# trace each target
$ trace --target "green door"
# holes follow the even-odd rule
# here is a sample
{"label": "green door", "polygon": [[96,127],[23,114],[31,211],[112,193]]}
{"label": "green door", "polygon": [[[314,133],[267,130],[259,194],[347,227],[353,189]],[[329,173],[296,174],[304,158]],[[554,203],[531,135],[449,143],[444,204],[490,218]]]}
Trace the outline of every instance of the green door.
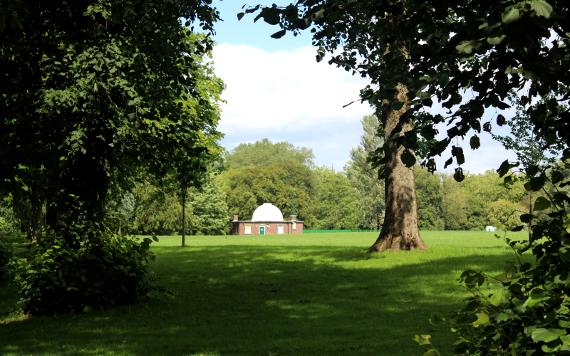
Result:
{"label": "green door", "polygon": [[265,235],[265,228],[264,226],[260,226],[259,230],[259,234],[261,235]]}

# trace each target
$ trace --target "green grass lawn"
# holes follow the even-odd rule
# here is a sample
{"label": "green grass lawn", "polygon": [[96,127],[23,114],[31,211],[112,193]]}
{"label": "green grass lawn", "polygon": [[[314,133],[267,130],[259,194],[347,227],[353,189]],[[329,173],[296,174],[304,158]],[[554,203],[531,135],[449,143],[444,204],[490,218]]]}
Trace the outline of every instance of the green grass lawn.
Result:
{"label": "green grass lawn", "polygon": [[429,246],[427,251],[381,253],[370,258],[364,251],[375,239],[376,233],[350,233],[308,234],[297,236],[235,237],[191,237],[186,248],[179,248],[180,237],[163,237],[153,249],[157,257],[153,267],[160,285],[172,292],[161,294],[147,302],[84,315],[27,318],[16,313],[14,291],[6,286],[0,287],[0,354],[124,354],[133,355],[156,354],[189,355],[337,355],[358,354],[381,355],[415,355],[423,353],[412,340],[417,333],[432,334],[436,345],[444,355],[449,354],[454,338],[445,326],[435,327],[427,321],[432,313],[448,314],[459,308],[466,293],[457,283],[458,276],[465,269],[472,268],[493,274],[501,272],[514,261],[514,254],[490,233],[478,232],[424,232],[423,237]]}

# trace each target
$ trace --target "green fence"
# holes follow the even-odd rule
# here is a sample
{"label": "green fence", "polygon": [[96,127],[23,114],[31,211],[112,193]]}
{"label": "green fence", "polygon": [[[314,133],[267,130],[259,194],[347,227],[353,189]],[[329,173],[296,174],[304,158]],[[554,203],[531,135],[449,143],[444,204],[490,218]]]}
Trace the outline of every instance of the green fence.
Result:
{"label": "green fence", "polygon": [[370,229],[351,229],[341,230],[343,229],[335,230],[315,230],[307,229],[303,231],[305,232],[303,233],[338,233],[357,232],[379,232],[378,230]]}

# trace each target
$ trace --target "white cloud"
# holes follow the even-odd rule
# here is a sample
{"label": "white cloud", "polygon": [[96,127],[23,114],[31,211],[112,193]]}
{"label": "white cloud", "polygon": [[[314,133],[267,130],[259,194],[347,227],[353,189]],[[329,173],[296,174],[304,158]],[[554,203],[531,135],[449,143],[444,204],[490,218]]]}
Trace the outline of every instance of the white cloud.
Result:
{"label": "white cloud", "polygon": [[344,71],[327,64],[315,62],[315,48],[305,47],[289,51],[270,52],[246,45],[219,44],[214,50],[214,61],[217,74],[226,82],[226,89],[223,96],[227,103],[223,107],[223,113],[220,127],[222,131],[229,135],[236,133],[254,131],[260,135],[282,130],[293,131],[317,128],[321,125],[341,125],[346,122],[359,121],[361,117],[371,111],[368,105],[358,102],[344,109],[343,105],[359,98],[359,90],[366,84],[362,79],[353,77]]}
{"label": "white cloud", "polygon": [[[222,143],[229,151],[242,142],[252,142],[265,138],[275,141],[287,141],[295,145],[313,149],[317,165],[333,166],[337,170],[341,170],[349,158],[350,149],[358,145],[362,131],[360,121],[363,116],[372,113],[371,107],[358,101],[360,89],[366,85],[365,81],[325,62],[319,63],[315,62],[315,48],[305,47],[291,50],[271,52],[248,45],[238,45],[222,43],[216,46],[213,53],[216,72],[226,83],[226,89],[223,94],[224,101],[220,129],[225,135]],[[464,170],[477,174],[488,169],[496,169],[505,156],[505,152],[501,145],[482,135],[482,148],[473,152],[463,143],[467,163],[463,165]],[[444,160],[439,160],[438,169],[443,169]],[[342,106],[355,100],[347,109]],[[453,170],[454,164],[446,170]]]}

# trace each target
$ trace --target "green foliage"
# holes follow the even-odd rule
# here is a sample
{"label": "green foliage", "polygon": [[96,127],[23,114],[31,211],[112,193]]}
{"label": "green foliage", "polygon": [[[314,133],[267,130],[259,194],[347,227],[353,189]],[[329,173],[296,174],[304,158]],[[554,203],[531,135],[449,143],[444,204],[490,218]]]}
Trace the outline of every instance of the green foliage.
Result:
{"label": "green foliage", "polygon": [[[170,190],[162,188],[156,184],[147,181],[137,184],[133,190],[133,198],[134,202],[130,227],[132,233],[145,234],[170,234],[181,230],[180,220],[181,204],[176,194]],[[187,223],[189,223],[190,213],[187,216]]]}
{"label": "green foliage", "polygon": [[317,229],[337,230],[340,229],[356,229],[359,225],[361,218],[359,202],[359,193],[351,184],[348,178],[342,173],[337,173],[326,168],[319,168],[313,171],[315,177],[314,192],[312,196],[312,206],[311,208],[315,223],[310,228]]}
{"label": "green foliage", "polygon": [[485,226],[490,224],[488,219],[490,204],[500,199],[505,197],[508,190],[501,185],[501,180],[498,174],[492,171],[489,171],[484,174],[478,175],[467,175],[464,180],[460,183],[461,189],[466,192],[467,204],[467,219],[465,228],[472,230],[482,230]]}
{"label": "green foliage", "polygon": [[14,232],[18,231],[18,225],[17,218],[14,213],[12,206],[12,200],[10,196],[5,197],[0,197],[0,232]]}
{"label": "green foliage", "polygon": [[[122,235],[125,233],[129,233],[133,231],[132,227],[134,218],[136,198],[133,192],[127,192],[117,189],[111,189],[106,205],[105,226],[110,230],[117,233],[118,235]],[[145,183],[137,183],[133,189],[134,192],[139,185],[143,185]]]}
{"label": "green foliage", "polygon": [[149,250],[152,239],[146,238],[141,241],[109,234],[102,234],[92,229],[90,233],[98,236],[76,236],[74,243],[70,244],[69,235],[65,239],[49,233],[34,249],[29,257],[13,261],[12,267],[15,271],[15,283],[19,290],[21,307],[26,314],[41,315],[68,312],[84,312],[132,302],[146,297],[151,290],[150,277],[148,267],[153,258],[153,254]]}
{"label": "green foliage", "polygon": [[[460,336],[456,350],[459,354],[476,354],[487,353],[511,355],[524,353],[533,350],[538,354],[560,354],[570,352],[569,336],[570,332],[570,286],[568,282],[568,271],[570,267],[570,225],[566,207],[570,199],[567,188],[570,181],[566,171],[568,164],[551,168],[546,178],[552,183],[553,177],[561,175],[565,177],[556,183],[557,195],[549,198],[539,196],[534,203],[535,210],[548,211],[547,217],[532,219],[532,214],[527,214],[519,219],[531,224],[530,241],[507,241],[517,254],[530,249],[536,259],[535,263],[518,263],[514,272],[498,282],[488,276],[474,271],[465,272],[462,276],[462,281],[473,294],[468,300],[466,306],[453,318],[453,327]],[[516,209],[514,205],[502,202],[494,207],[503,210]],[[504,219],[508,219],[508,212],[502,211],[500,216]],[[509,219],[508,224],[515,223]]]}
{"label": "green foliage", "polygon": [[241,144],[225,157],[227,169],[218,176],[219,183],[227,197],[227,204],[232,214],[236,214],[245,219],[249,219],[256,207],[264,203],[269,202],[280,208],[284,215],[295,214],[310,227],[315,221],[310,209],[313,189],[312,154],[308,149],[295,147],[287,143],[272,143],[266,139],[253,144]]}
{"label": "green foliage", "polygon": [[[491,209],[494,203],[501,200],[510,204],[520,206],[519,210],[522,209],[521,203],[526,199],[526,194],[523,186],[520,180],[509,185],[505,185],[497,173],[492,171],[488,171],[482,174],[468,174],[463,181],[459,183],[454,181],[450,176],[442,175],[442,215],[446,229],[453,230],[481,230],[487,225],[494,225],[495,218],[502,219],[501,217],[495,217],[494,213]],[[418,188],[418,196],[420,191]]]}
{"label": "green foliage", "polygon": [[444,176],[439,174],[438,175],[432,174],[426,170],[418,167],[414,171],[415,177],[418,207],[419,228],[423,230],[444,230],[445,224],[443,213],[443,182]]}
{"label": "green foliage", "polygon": [[521,224],[520,216],[523,214],[523,207],[519,204],[514,203],[508,200],[500,199],[490,204],[489,209],[488,217],[488,221],[493,225],[499,228],[504,231],[510,231]]}
{"label": "green foliage", "polygon": [[486,278],[475,271],[471,274],[479,277],[480,281],[474,282],[472,277],[464,273],[462,280],[474,294],[468,299],[466,307],[453,318],[454,330],[461,336],[455,348],[458,354],[472,354],[489,353],[501,355],[523,354],[529,350],[535,350],[542,354],[560,354],[570,351],[569,335],[570,331],[570,320],[569,316],[570,300],[567,289],[562,280],[546,280],[541,284],[536,284],[533,268],[524,264],[509,282],[482,289],[481,284]]}
{"label": "green foliage", "polygon": [[[172,185],[156,182],[145,181],[135,184],[132,192],[120,193],[108,204],[107,221],[107,227],[119,234],[125,233],[132,234],[146,234],[169,235],[175,233],[181,233],[182,228],[181,219],[182,205],[177,193],[173,191]],[[201,188],[187,188],[186,217],[187,231],[193,234],[201,234],[222,235],[227,232],[230,215],[226,202],[226,196],[219,188],[217,179],[209,178]]]}
{"label": "green foliage", "polygon": [[21,26],[4,28],[0,42],[0,67],[2,71],[0,110],[3,116],[0,122],[0,141],[5,143],[0,149],[0,187],[12,192],[27,192],[46,207],[47,225],[63,234],[83,214],[91,221],[101,222],[104,218],[106,195],[112,183],[124,187],[129,187],[134,171],[143,170],[157,176],[163,176],[170,171],[190,167],[197,176],[218,149],[214,143],[220,136],[216,129],[219,94],[223,85],[213,74],[205,56],[213,45],[208,36],[192,34],[180,21],[181,16],[209,31],[218,15],[206,1],[153,2],[137,1],[128,3],[102,0],[65,4],[54,3],[30,4],[20,2],[12,15],[20,20]]}
{"label": "green foliage", "polygon": [[296,147],[287,142],[278,142],[274,143],[265,138],[254,143],[243,143],[239,145],[230,153],[225,155],[224,166],[228,169],[244,167],[256,167],[282,163],[286,161],[293,162],[310,167],[314,167],[312,150],[302,147]]}
{"label": "green foliage", "polygon": [[462,230],[467,229],[468,223],[469,206],[466,192],[463,191],[460,186],[452,177],[446,176],[443,182],[443,188],[444,192],[443,199],[443,213],[445,224],[445,230]]}
{"label": "green foliage", "polygon": [[[493,134],[493,138],[498,141],[508,150],[514,152],[524,172],[529,175],[532,176],[537,168],[544,168],[546,165],[555,163],[564,148],[564,142],[555,142],[551,145],[547,144],[546,139],[535,133],[538,127],[530,120],[530,113],[527,113],[525,105],[522,99],[513,94],[512,99],[516,109],[516,113],[508,123],[511,133],[503,135]],[[544,98],[540,103],[545,104]]]}
{"label": "green foliage", "polygon": [[381,225],[385,208],[384,196],[385,192],[384,181],[380,179],[378,169],[373,167],[372,161],[377,150],[381,149],[383,142],[382,136],[380,134],[381,129],[377,116],[365,116],[362,120],[363,133],[360,144],[357,148],[351,150],[350,155],[350,160],[344,169],[349,180],[352,186],[357,189],[359,197],[358,202],[358,209],[361,215],[358,221],[358,227],[364,229],[375,229],[379,230]]}
{"label": "green foliage", "polygon": [[[223,83],[214,75],[208,55],[213,45],[210,35],[218,14],[207,0],[121,1],[90,0],[79,2],[53,2],[39,3],[4,1],[0,3],[0,141],[0,191],[10,192],[29,214],[18,214],[29,219],[30,237],[39,238],[40,224],[44,219],[51,232],[27,265],[22,262],[18,280],[25,311],[37,314],[106,306],[134,301],[147,292],[146,267],[149,261],[148,240],[140,244],[104,234],[106,221],[118,231],[123,229],[122,222],[131,218],[136,208],[122,196],[114,206],[106,207],[111,189],[128,192],[140,173],[160,178],[173,174],[185,189],[199,182],[209,163],[219,155],[218,141],[221,135],[216,128],[219,118],[219,102]],[[206,33],[198,35],[191,32],[196,24]],[[116,213],[107,220],[105,215],[109,209]]]}
{"label": "green foliage", "polygon": [[189,227],[192,234],[213,235],[225,235],[229,229],[229,222],[231,217],[226,202],[226,195],[218,186],[215,179],[211,179],[201,190],[195,190],[190,193],[190,210],[191,214]]}

